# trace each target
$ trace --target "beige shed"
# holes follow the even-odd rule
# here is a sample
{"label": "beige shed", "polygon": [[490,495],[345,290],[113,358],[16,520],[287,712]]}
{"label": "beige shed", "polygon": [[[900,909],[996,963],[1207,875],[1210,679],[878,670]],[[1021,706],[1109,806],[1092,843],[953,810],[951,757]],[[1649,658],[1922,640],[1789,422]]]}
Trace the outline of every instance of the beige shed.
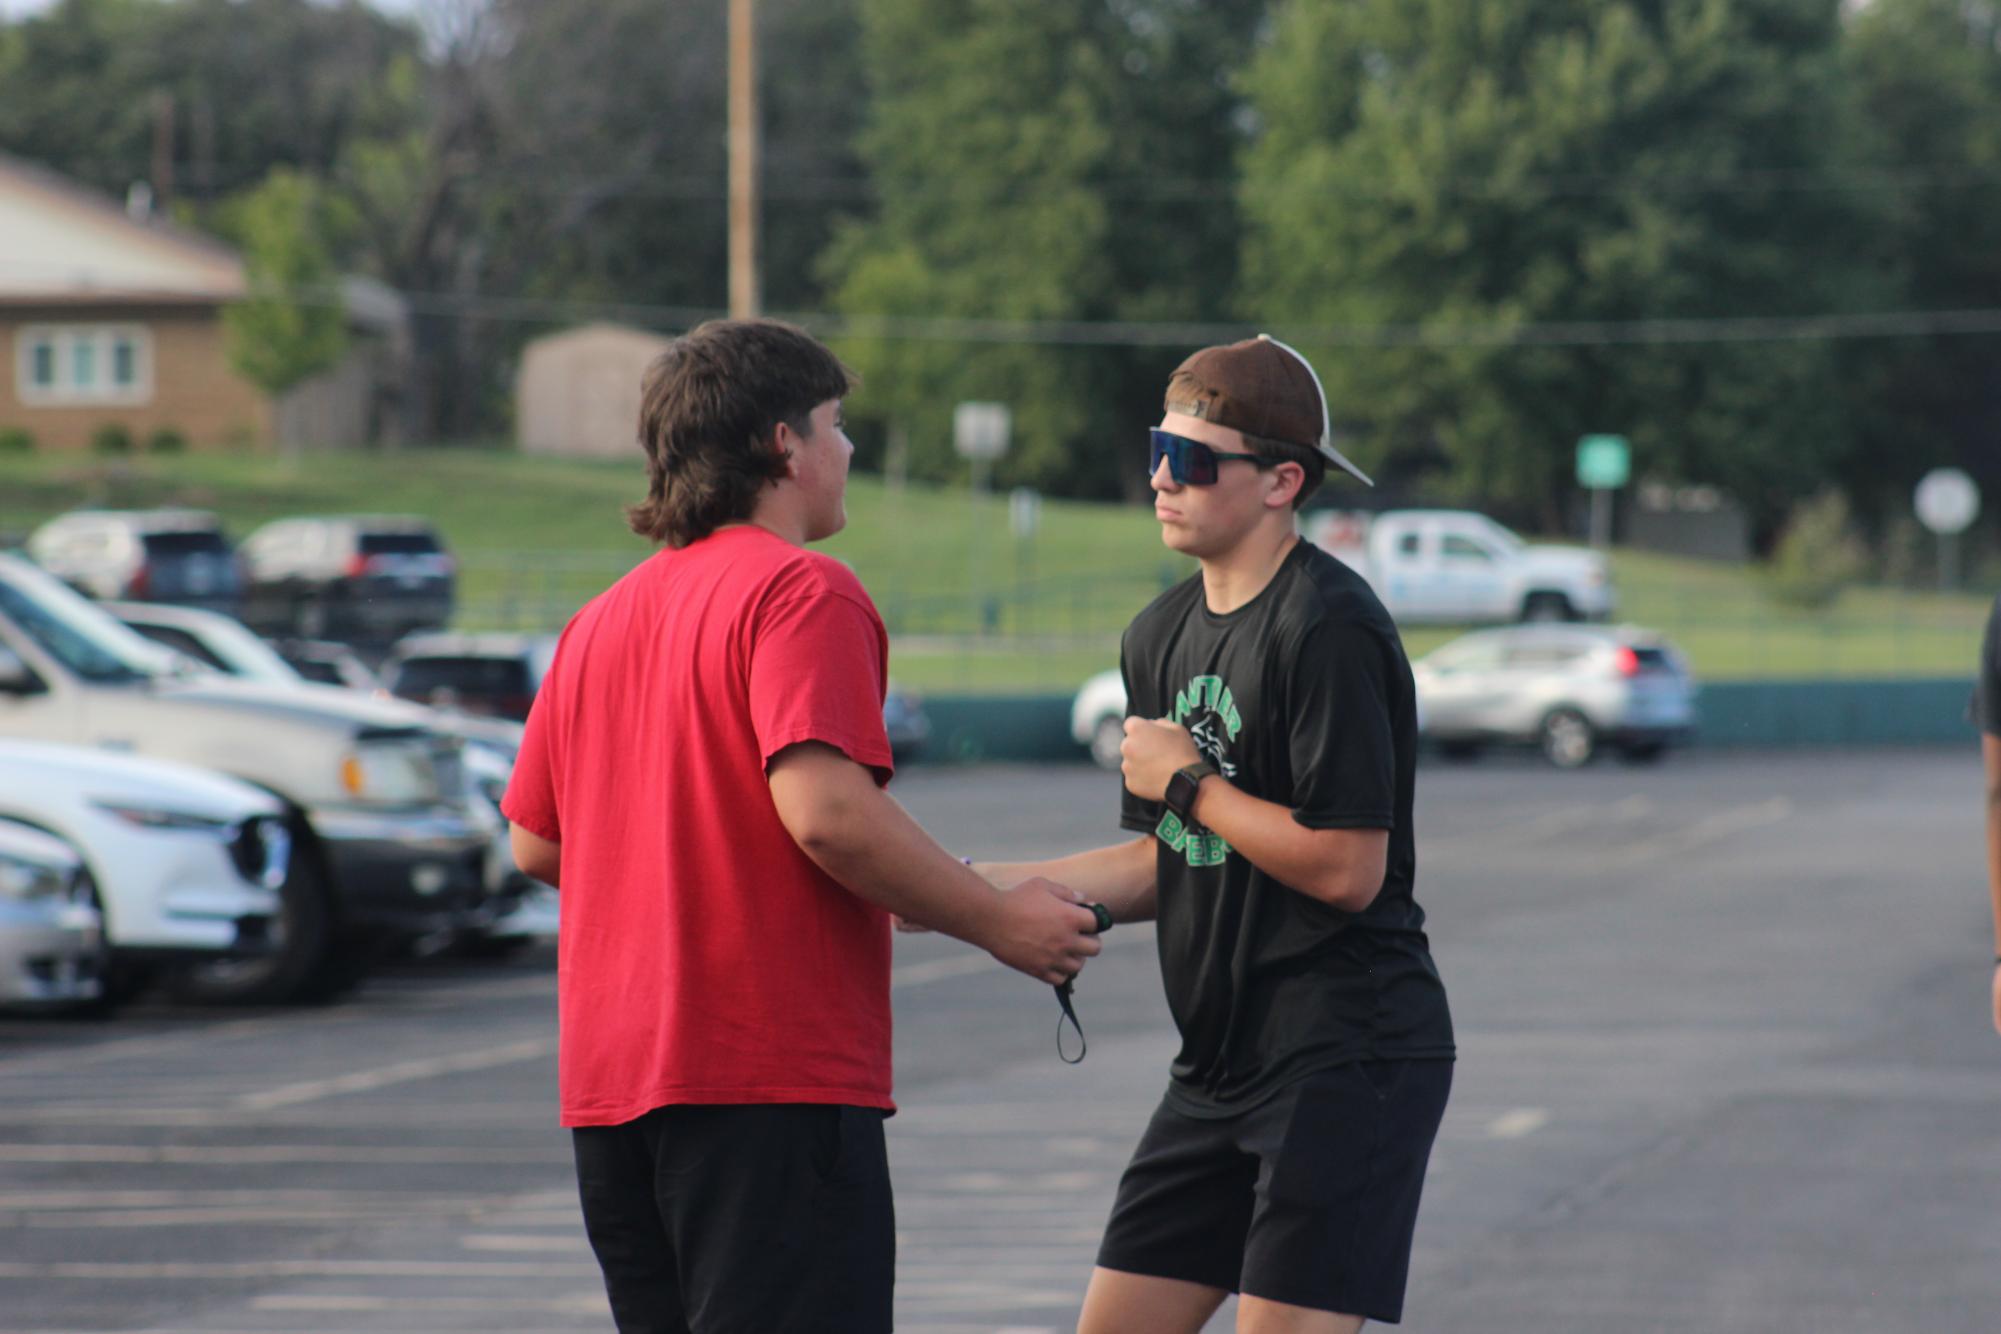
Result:
{"label": "beige shed", "polygon": [[642,378],[648,366],[667,348],[670,339],[644,330],[612,324],[593,324],[536,339],[524,347],[516,388],[519,446],[524,453],[588,457],[635,458]]}

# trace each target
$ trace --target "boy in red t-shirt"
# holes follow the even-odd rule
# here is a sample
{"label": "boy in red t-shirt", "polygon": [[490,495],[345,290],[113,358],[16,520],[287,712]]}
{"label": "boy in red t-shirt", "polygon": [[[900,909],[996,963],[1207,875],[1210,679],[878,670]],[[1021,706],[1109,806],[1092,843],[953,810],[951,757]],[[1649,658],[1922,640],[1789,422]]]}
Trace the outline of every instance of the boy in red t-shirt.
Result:
{"label": "boy in red t-shirt", "polygon": [[853,377],[827,349],[791,325],[755,321],[708,323],[672,344],[646,375],[640,424],[651,493],[628,514],[632,528],[664,548],[586,606],[569,624],[531,715],[504,807],[521,869],[562,889],[559,971],[561,1117],[573,1136],[585,1221],[621,1331],[734,1329],[860,1331],[889,1330],[895,1234],[881,1123],[891,1103],[890,914],[949,933],[1046,983],[1065,982],[1098,950],[1093,917],[1068,890],[1042,879],[999,893],[934,843],[883,790],[893,768],[880,714],[886,685],[887,633],[865,590],[844,564],[804,548],[842,529],[850,445],[839,416]]}

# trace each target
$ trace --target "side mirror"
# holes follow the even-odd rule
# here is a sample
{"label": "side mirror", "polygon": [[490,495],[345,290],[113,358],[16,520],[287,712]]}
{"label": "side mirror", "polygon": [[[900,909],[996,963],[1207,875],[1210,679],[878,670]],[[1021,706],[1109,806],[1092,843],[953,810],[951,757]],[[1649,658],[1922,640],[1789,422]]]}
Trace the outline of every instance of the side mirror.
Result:
{"label": "side mirror", "polygon": [[42,693],[45,689],[44,683],[14,650],[4,645],[0,645],[0,694],[26,696]]}

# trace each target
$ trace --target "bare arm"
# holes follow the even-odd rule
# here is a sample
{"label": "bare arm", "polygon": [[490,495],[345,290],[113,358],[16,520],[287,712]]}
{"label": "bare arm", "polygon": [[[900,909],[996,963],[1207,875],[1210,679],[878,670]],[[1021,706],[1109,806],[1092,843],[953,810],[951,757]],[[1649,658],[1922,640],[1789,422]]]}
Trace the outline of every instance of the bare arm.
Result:
{"label": "bare arm", "polygon": [[545,839],[519,826],[510,824],[510,846],[516,865],[524,874],[553,887],[559,885],[561,844]]}
{"label": "bare arm", "polygon": [[[1294,820],[1290,808],[1246,794],[1218,775],[1203,779],[1191,810],[1193,816],[1261,870],[1296,891],[1346,912],[1362,912],[1376,899],[1386,877],[1388,838],[1387,829],[1309,829]],[[1186,730],[1172,723],[1128,718],[1123,767],[1127,789],[1145,800],[1162,800],[1171,775],[1202,758]]]}
{"label": "bare arm", "polygon": [[768,781],[779,818],[804,853],[850,892],[897,915],[986,949],[1002,962],[1046,982],[1060,983],[1075,975],[1101,947],[1093,932],[1096,918],[1068,890],[1043,878],[1030,879],[1000,893],[930,838],[899,803],[878,787],[869,771],[832,746],[810,741],[786,748],[770,764]]}
{"label": "bare arm", "polygon": [[1156,845],[1152,836],[1143,836],[1125,843],[1042,861],[1014,863],[977,863],[973,868],[994,885],[1005,888],[1037,876],[1069,886],[1089,901],[1105,904],[1116,922],[1152,921],[1156,915]]}
{"label": "bare arm", "polygon": [[1997,961],[1994,967],[1992,988],[1993,1018],[1997,1033],[2001,1033],[2001,736],[1982,734],[1982,751],[1985,776],[1986,838],[1989,887],[1993,918],[1995,950]]}

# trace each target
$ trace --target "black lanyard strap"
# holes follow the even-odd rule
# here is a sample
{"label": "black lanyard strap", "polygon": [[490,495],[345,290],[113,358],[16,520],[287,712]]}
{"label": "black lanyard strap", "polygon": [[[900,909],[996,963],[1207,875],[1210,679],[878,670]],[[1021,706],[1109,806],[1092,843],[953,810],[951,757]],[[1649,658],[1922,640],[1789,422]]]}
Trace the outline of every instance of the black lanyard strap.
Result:
{"label": "black lanyard strap", "polygon": [[[1088,1052],[1088,1045],[1073,1004],[1073,979],[1054,987],[1061,1011],[1057,1028],[1057,1044],[1059,1059],[1068,1064],[1080,1064]],[[1094,914],[1095,922],[1093,934],[1101,935],[1113,926],[1111,911],[1102,903],[1084,904]],[[1078,1046],[1075,1056],[1070,1056],[1066,1050],[1064,1027],[1066,1023],[1076,1033]]]}

